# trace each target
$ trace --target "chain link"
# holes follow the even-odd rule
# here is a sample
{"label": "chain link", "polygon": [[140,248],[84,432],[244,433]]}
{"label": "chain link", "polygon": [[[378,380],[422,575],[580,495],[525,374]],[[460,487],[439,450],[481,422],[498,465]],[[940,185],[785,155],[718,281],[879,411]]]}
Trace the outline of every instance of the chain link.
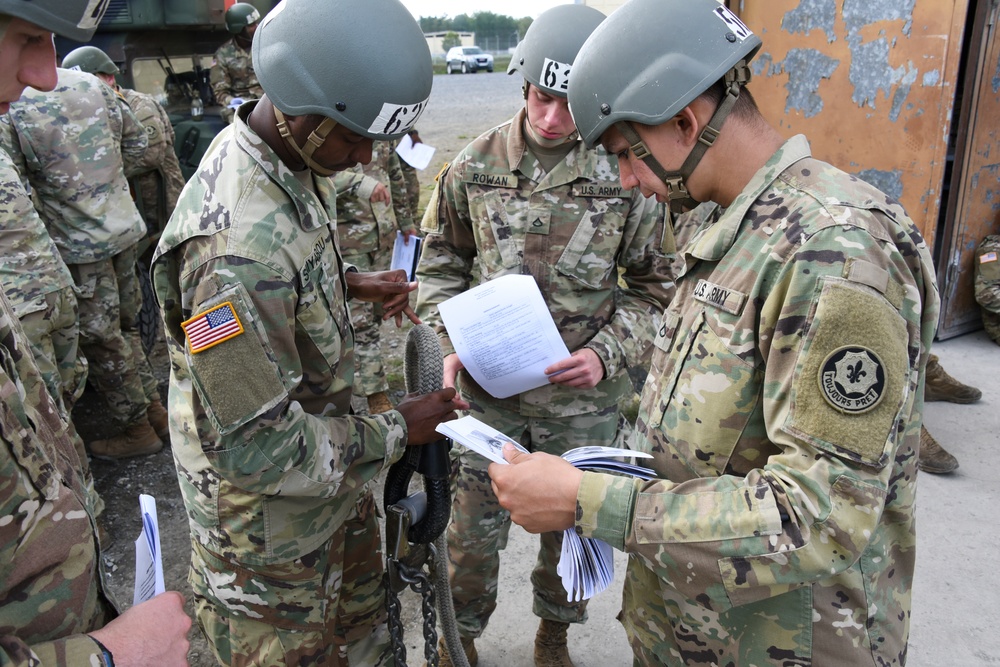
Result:
{"label": "chain link", "polygon": [[390,577],[390,570],[394,570],[401,581],[407,584],[409,588],[420,594],[423,618],[424,652],[427,667],[438,667],[439,657],[437,649],[436,615],[434,587],[432,583],[435,573],[435,560],[436,548],[430,543],[426,561],[428,572],[424,572],[420,567],[411,567],[397,560],[390,561],[384,579],[387,595],[388,622],[392,650],[397,667],[406,667],[406,650],[399,598],[391,586]]}

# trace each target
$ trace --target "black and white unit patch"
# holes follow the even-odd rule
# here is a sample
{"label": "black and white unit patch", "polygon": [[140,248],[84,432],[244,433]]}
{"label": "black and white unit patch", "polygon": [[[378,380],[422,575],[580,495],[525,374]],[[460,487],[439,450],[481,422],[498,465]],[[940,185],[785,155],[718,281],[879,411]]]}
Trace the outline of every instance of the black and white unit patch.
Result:
{"label": "black and white unit patch", "polygon": [[885,367],[880,358],[870,349],[856,346],[848,346],[837,349],[828,355],[821,366],[819,377],[821,392],[828,403],[840,412],[851,414],[859,414],[869,411],[879,404],[886,390]]}

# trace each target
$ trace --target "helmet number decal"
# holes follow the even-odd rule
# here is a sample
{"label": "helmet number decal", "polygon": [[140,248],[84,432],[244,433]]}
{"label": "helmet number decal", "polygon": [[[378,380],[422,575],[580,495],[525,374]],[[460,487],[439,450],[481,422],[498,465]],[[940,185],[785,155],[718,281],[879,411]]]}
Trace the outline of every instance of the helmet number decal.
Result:
{"label": "helmet number decal", "polygon": [[751,30],[730,10],[724,6],[719,6],[713,11],[729,28],[741,42],[753,34]]}
{"label": "helmet number decal", "polygon": [[412,105],[398,105],[385,102],[380,113],[368,129],[372,134],[387,135],[395,135],[408,132],[416,123],[426,106],[428,100]]}
{"label": "helmet number decal", "polygon": [[87,5],[82,15],[77,27],[86,30],[94,28],[98,25],[110,1],[111,0],[90,0]]}
{"label": "helmet number decal", "polygon": [[571,65],[546,58],[543,63],[542,74],[542,84],[551,90],[568,91],[568,87]]}

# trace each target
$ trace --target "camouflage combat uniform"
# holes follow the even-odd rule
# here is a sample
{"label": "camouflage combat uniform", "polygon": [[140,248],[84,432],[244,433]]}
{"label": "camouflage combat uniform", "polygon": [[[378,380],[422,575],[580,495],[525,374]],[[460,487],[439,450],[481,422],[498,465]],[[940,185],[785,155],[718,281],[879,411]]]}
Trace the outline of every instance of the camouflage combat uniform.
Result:
{"label": "camouflage combat uniform", "polygon": [[[330,179],[290,171],[245,121],[256,102],[241,106],[235,122],[218,136],[186,186],[153,258],[153,283],[162,308],[172,366],[169,414],[172,446],[193,539],[191,582],[197,599],[197,618],[224,665],[312,664],[339,651],[350,656],[350,665],[383,665],[389,658],[381,573],[380,534],[368,482],[401,456],[408,430],[397,410],[371,417],[352,416],[353,340],[346,300],[345,267],[336,242],[335,195]],[[193,348],[184,327],[200,325],[210,310],[240,324],[216,342],[193,333]]]}
{"label": "camouflage combat uniform", "polygon": [[[420,199],[420,184],[417,169],[409,164],[403,159],[399,157],[400,167],[401,167],[407,195],[410,217],[416,221],[419,217],[418,211]],[[419,136],[415,129],[409,132],[411,138]]]}
{"label": "camouflage combat uniform", "polygon": [[[526,117],[523,108],[511,121],[482,135],[459,154],[452,166],[440,176],[428,213],[422,221],[425,242],[418,268],[418,314],[426,323],[437,325],[444,354],[454,352],[435,305],[474,286],[474,266],[483,282],[508,274],[533,275],[569,351],[591,348],[603,362],[605,375],[595,388],[583,390],[551,383],[504,400],[491,397],[463,371],[457,382],[476,417],[513,437],[531,450],[559,454],[579,445],[614,445],[627,427],[620,415],[620,402],[633,392],[626,367],[647,363],[656,321],[671,296],[668,254],[673,252],[673,238],[664,222],[664,207],[620,187],[617,163],[602,150],[587,151],[579,141],[547,174],[527,145],[523,127]],[[456,448],[456,493],[448,536],[456,614],[462,636],[479,637],[496,605],[499,550],[503,548],[510,522],[493,494],[486,471],[489,462],[477,454]],[[561,548],[561,533],[542,534],[538,563],[532,575],[535,615],[559,622],[582,622],[586,617],[584,603],[569,601],[556,570]],[[626,287],[618,287],[619,268]]]}
{"label": "camouflage combat uniform", "polygon": [[119,91],[146,132],[149,145],[142,158],[135,166],[138,173],[134,176],[142,206],[142,214],[146,223],[147,235],[154,246],[172,211],[185,181],[174,148],[175,135],[169,117],[161,105],[151,95],[120,87]]}
{"label": "camouflage combat uniform", "polygon": [[135,269],[136,243],[146,234],[144,225],[133,202],[126,179],[126,166],[139,163],[148,144],[145,131],[114,91],[91,74],[59,68],[59,81],[54,91],[46,93],[29,88],[9,113],[26,162],[28,179],[34,190],[42,219],[70,271],[76,286],[79,309],[80,345],[89,363],[89,379],[103,396],[113,414],[123,426],[145,416],[147,401],[157,399],[154,379],[140,343],[136,322],[142,298]]}
{"label": "camouflage combat uniform", "polygon": [[976,269],[974,281],[975,291],[975,299],[980,306],[984,329],[993,341],[1000,345],[1000,235],[987,235],[979,245],[976,252]]}
{"label": "camouflage combat uniform", "polygon": [[[401,161],[395,153],[396,141],[377,141],[373,143],[372,161],[367,165],[358,165],[350,170],[332,176],[337,195],[336,228],[341,251],[346,262],[362,272],[389,270],[397,230],[416,232],[409,210],[408,198],[400,165]],[[367,396],[388,390],[380,346],[381,308],[370,302],[352,301],[349,305],[355,336],[355,393]],[[383,184],[390,192],[391,203],[372,202],[370,198],[377,184]]]}
{"label": "camouflage combat uniform", "polygon": [[39,375],[19,326],[5,297],[0,294],[0,661],[3,665],[61,667],[104,664],[99,646],[86,633],[101,627],[116,614],[102,584],[95,521],[83,485],[79,458],[71,441],[65,437],[65,424]]}
{"label": "camouflage combat uniform", "polygon": [[228,124],[233,122],[233,110],[228,107],[234,98],[241,98],[245,101],[262,97],[263,92],[253,67],[251,50],[242,48],[236,43],[235,38],[231,38],[216,51],[210,73],[212,89],[217,103],[222,106],[222,117]]}
{"label": "camouflage combat uniform", "polygon": [[915,551],[914,505],[924,366],[936,327],[939,304],[928,247],[901,207],[871,186],[810,157],[808,143],[801,135],[785,143],[716,222],[686,249],[686,270],[655,341],[651,370],[642,395],[632,448],[652,453],[659,479],[647,482],[586,472],[578,494],[577,533],[602,539],[630,554],[621,616],[639,665],[900,665],[905,663]]}

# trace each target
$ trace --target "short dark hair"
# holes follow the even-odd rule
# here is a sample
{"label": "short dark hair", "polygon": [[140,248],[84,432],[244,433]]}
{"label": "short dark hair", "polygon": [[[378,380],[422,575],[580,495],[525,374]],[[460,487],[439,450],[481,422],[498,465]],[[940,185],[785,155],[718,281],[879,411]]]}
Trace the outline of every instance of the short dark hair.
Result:
{"label": "short dark hair", "polygon": [[[746,122],[750,122],[762,120],[762,116],[754,98],[749,89],[744,86],[730,114],[735,116]],[[712,103],[716,109],[726,93],[727,89],[724,80],[721,79],[699,96]]]}

